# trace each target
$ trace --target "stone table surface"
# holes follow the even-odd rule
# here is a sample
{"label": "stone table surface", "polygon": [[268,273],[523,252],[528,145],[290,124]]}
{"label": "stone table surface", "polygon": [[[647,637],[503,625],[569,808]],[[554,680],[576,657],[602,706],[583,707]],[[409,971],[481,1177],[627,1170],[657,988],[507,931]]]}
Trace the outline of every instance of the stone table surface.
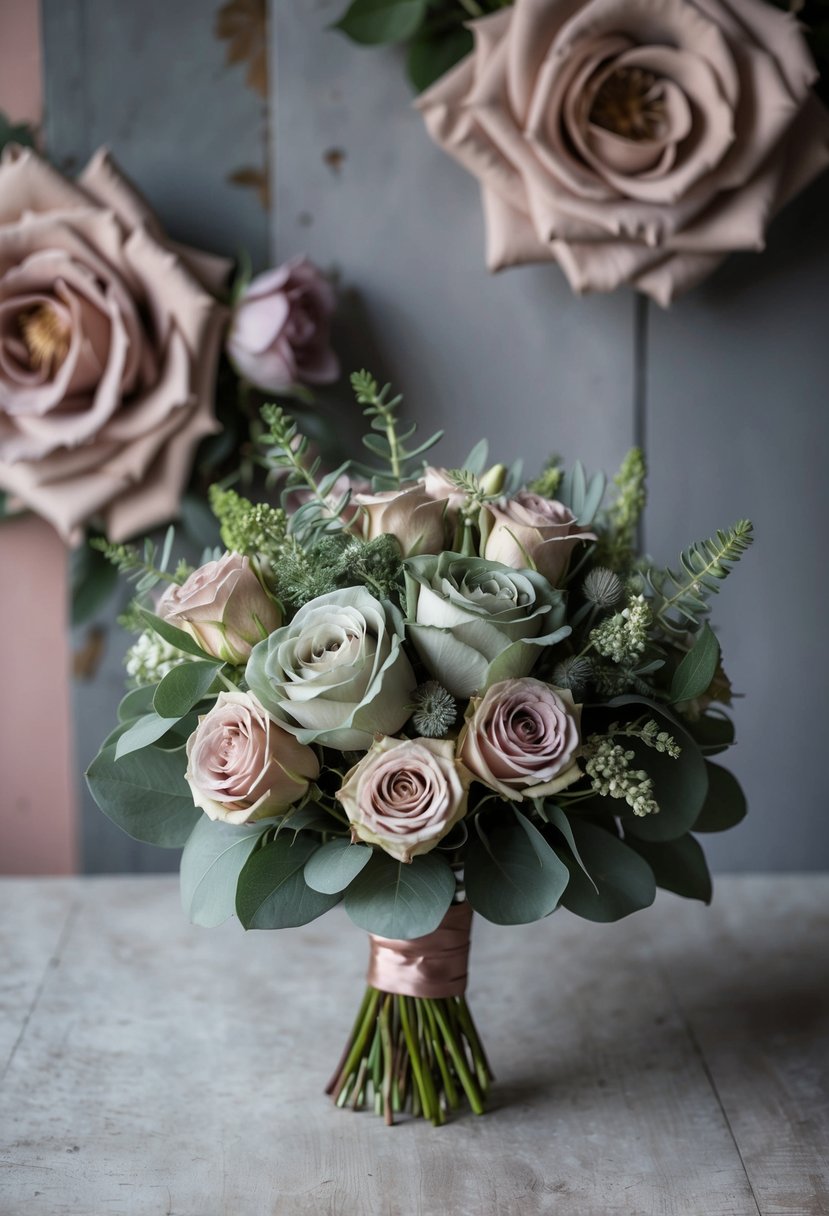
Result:
{"label": "stone table surface", "polygon": [[610,927],[586,923],[562,912],[537,925],[507,929],[475,922],[469,999],[497,1076],[489,1114],[464,1116],[440,1129],[409,1121],[388,1129],[373,1115],[336,1110],[322,1094],[361,997],[366,941],[339,909],[302,930],[244,935],[235,921],[208,932],[185,923],[173,878],[9,879],[0,881],[0,1208],[1,1216],[328,1216],[524,1216],[535,1213],[575,1216],[814,1216],[829,1213],[829,875],[720,877],[711,909],[660,894],[655,907]]}

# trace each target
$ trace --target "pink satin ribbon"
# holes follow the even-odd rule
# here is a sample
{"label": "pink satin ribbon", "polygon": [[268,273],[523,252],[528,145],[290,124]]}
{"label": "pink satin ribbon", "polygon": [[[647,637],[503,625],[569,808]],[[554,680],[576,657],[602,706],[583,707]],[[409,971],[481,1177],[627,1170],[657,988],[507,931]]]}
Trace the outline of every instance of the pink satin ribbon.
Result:
{"label": "pink satin ribbon", "polygon": [[439,998],[462,995],[466,988],[472,912],[468,902],[452,905],[438,928],[431,933],[411,940],[386,939],[369,933],[370,955],[367,979],[371,986],[383,992],[416,997]]}

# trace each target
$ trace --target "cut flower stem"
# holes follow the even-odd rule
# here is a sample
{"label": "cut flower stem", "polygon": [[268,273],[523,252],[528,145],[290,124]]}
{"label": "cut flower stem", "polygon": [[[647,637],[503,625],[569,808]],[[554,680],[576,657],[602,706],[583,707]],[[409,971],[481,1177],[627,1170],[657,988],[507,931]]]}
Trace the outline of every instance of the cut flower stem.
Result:
{"label": "cut flower stem", "polygon": [[350,1105],[354,1110],[371,1109],[383,1116],[387,1125],[393,1125],[395,1115],[405,1113],[430,1119],[436,1127],[444,1123],[448,1114],[461,1108],[464,1096],[474,1114],[484,1114],[486,1096],[492,1074],[464,996],[441,998],[414,997],[381,992],[368,986],[342,1058],[326,1090],[338,1106]]}

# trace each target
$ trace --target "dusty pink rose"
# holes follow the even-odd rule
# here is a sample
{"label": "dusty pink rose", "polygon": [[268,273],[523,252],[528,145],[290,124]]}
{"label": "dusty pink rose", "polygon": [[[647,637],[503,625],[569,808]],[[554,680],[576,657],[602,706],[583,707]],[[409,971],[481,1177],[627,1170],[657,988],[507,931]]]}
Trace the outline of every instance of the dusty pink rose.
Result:
{"label": "dusty pink rose", "polygon": [[572,551],[580,541],[595,540],[595,534],[580,528],[572,512],[560,502],[523,490],[510,499],[488,505],[482,523],[482,557],[519,569],[529,567],[538,570],[555,587],[566,572]]}
{"label": "dusty pink rose", "polygon": [[375,494],[361,493],[354,495],[352,502],[362,509],[353,526],[359,526],[362,518],[363,535],[366,540],[371,540],[383,534],[391,534],[397,539],[405,556],[440,553],[445,548],[454,531],[449,499],[432,497],[421,481],[401,489],[381,492]]}
{"label": "dusty pink rose", "polygon": [[762,248],[768,219],[829,163],[829,115],[809,91],[817,75],[795,17],[761,0],[516,0],[515,4],[473,23],[475,50],[417,101],[433,139],[482,182],[490,269],[546,259],[557,260],[575,291],[610,291],[628,282],[663,305],[710,273],[730,250]]}
{"label": "dusty pink rose", "polygon": [[344,807],[352,826],[352,837],[374,845],[404,862],[410,862],[414,856],[430,851],[466,813],[469,778],[456,758],[453,741],[424,738],[411,740],[383,737],[377,741],[356,766],[350,770],[336,796]]}
{"label": "dusty pink rose", "polygon": [[185,775],[195,802],[211,819],[241,824],[282,813],[305,794],[309,784],[319,774],[319,764],[313,749],[300,743],[274,722],[251,694],[242,692],[218,694],[214,707],[199,719],[199,725],[187,741],[186,750],[188,765]]}
{"label": "dusty pink rose", "polygon": [[204,285],[216,291],[230,264],[178,247],[165,239],[154,216],[103,150],[95,155],[76,184],[67,180],[32,151],[7,146],[0,161],[0,486],[52,523],[67,540],[77,541],[86,522],[94,518],[114,542],[146,530],[175,515],[198,440],[219,428],[214,416],[214,380],[225,313]]}
{"label": "dusty pink rose", "polygon": [[568,691],[556,689],[540,680],[528,677],[500,682],[491,686],[482,697],[471,700],[465,724],[458,742],[458,756],[474,777],[506,798],[516,800],[552,795],[577,780],[580,774],[575,758],[580,742],[580,713]]}
{"label": "dusty pink rose", "polygon": [[281,625],[282,617],[280,610],[264,589],[258,574],[249,557],[226,552],[220,559],[207,563],[193,572],[182,585],[171,584],[160,599],[157,610],[159,616],[190,635],[206,652],[224,661],[239,665],[247,661],[253,647]]}
{"label": "dusty pink rose", "polygon": [[286,393],[297,386],[330,383],[339,376],[339,363],[330,346],[330,320],[335,308],[335,296],[331,284],[307,258],[298,257],[255,277],[244,292],[236,306],[227,343],[227,353],[240,375],[262,390]]}

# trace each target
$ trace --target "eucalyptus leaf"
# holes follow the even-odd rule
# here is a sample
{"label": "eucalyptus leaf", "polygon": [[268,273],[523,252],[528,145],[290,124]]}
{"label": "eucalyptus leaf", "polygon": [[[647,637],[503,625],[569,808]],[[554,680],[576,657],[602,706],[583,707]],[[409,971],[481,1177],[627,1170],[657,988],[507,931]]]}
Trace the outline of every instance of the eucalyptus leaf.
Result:
{"label": "eucalyptus leaf", "polygon": [[579,865],[567,853],[562,856],[570,874],[570,880],[562,897],[562,905],[576,915],[600,923],[615,921],[651,904],[655,897],[656,885],[653,873],[648,865],[631,847],[609,831],[592,823],[571,821],[579,853],[593,880],[589,881]]}
{"label": "eucalyptus leaf", "polygon": [[675,671],[671,686],[671,700],[675,703],[694,699],[703,695],[710,686],[715,674],[720,656],[720,646],[709,624],[705,621],[697,634],[692,648],[684,657]]}
{"label": "eucalyptus leaf", "polygon": [[[425,89],[462,59],[472,50],[473,40],[471,31],[460,25],[452,29],[431,35],[423,33],[415,37],[409,45],[406,64],[409,80],[418,92]],[[461,466],[476,474],[483,471],[483,463],[480,469],[473,468],[467,461]]]}
{"label": "eucalyptus leaf", "polygon": [[165,675],[157,686],[153,700],[153,708],[160,717],[177,719],[183,716],[208,693],[215,680],[217,672],[224,665],[220,662],[205,660],[195,660],[191,662],[183,662],[174,667]]}
{"label": "eucalyptus leaf", "polygon": [[212,659],[213,657],[205,652],[188,634],[144,608],[139,608],[140,615],[148,627],[169,643],[185,653],[192,655],[200,659]]}
{"label": "eucalyptus leaf", "polygon": [[[489,445],[487,439],[481,439],[475,445],[467,457],[462,463],[461,468],[466,470],[476,476],[481,476],[486,468],[489,452]],[[470,31],[464,31],[468,36],[470,48],[472,44],[472,36]]]}
{"label": "eucalyptus leaf", "polygon": [[239,875],[236,896],[236,912],[245,929],[276,929],[294,927],[309,923],[326,912],[339,901],[340,895],[325,895],[312,890],[306,883],[303,876],[304,865],[318,846],[318,840],[309,834],[298,833],[292,840],[287,836],[277,836],[250,855]]}
{"label": "eucalyptus leaf", "polygon": [[182,751],[165,752],[155,748],[146,748],[139,754],[131,754],[116,760],[114,747],[106,747],[93,761],[86,774],[87,784],[96,803],[104,813],[133,838],[163,847],[174,848],[183,846],[203,812],[193,805],[192,793],[185,780],[186,761]]}
{"label": "eucalyptus leaf", "polygon": [[547,803],[544,812],[549,822],[559,830],[564,837],[574,859],[590,882],[598,894],[598,889],[580,855],[571,824],[569,818],[559,806]]}
{"label": "eucalyptus leaf", "polygon": [[702,848],[692,835],[688,834],[674,840],[660,843],[640,841],[630,839],[629,843],[647,863],[653,872],[657,886],[687,898],[697,899],[706,904],[711,903],[712,893],[711,878]]}
{"label": "eucalyptus leaf", "polygon": [[296,833],[303,830],[328,831],[334,830],[341,826],[336,819],[317,804],[310,802],[302,806],[290,809],[280,817],[275,832],[276,836],[285,829]]}
{"label": "eucalyptus leaf", "polygon": [[304,872],[305,882],[315,891],[325,894],[334,894],[344,891],[363,869],[372,857],[372,849],[362,844],[352,844],[348,838],[330,840],[311,855],[305,865]]}
{"label": "eucalyptus leaf", "polygon": [[152,706],[156,685],[148,685],[133,689],[124,696],[119,704],[117,713],[120,722],[127,722],[152,711]]}
{"label": "eucalyptus leaf", "polygon": [[180,869],[180,889],[183,910],[193,924],[208,927],[218,926],[234,914],[237,884],[240,872],[266,830],[260,823],[249,825],[235,825],[209,819],[206,815],[201,815],[184,847]]}
{"label": "eucalyptus leaf", "polygon": [[424,20],[428,7],[427,0],[353,0],[343,17],[333,26],[345,32],[353,41],[367,45],[375,45],[405,41],[414,35]]}
{"label": "eucalyptus leaf", "polygon": [[694,738],[704,755],[709,756],[723,752],[735,742],[735,729],[733,721],[719,708],[710,707],[708,711],[692,721],[686,723],[688,731]]}
{"label": "eucalyptus leaf", "polygon": [[453,871],[443,856],[435,852],[414,857],[410,863],[403,863],[383,852],[377,851],[349,886],[344,897],[344,906],[352,921],[367,932],[390,938],[410,940],[430,933],[439,926],[452,901],[456,885]]}
{"label": "eucalyptus leaf", "polygon": [[156,743],[174,727],[179,723],[179,717],[163,718],[154,712],[150,712],[134,720],[118,739],[116,747],[115,758],[119,761],[132,753],[145,749]]}
{"label": "eucalyptus leaf", "polygon": [[708,785],[707,798],[693,826],[695,832],[717,832],[727,830],[739,824],[747,813],[746,798],[736,778],[730,771],[716,764],[707,761]]}
{"label": "eucalyptus leaf", "polygon": [[503,806],[493,813],[478,816],[464,854],[464,881],[468,900],[473,909],[492,922],[499,924],[520,924],[540,920],[555,909],[568,882],[568,871],[541,833],[522,815],[510,807]]}

